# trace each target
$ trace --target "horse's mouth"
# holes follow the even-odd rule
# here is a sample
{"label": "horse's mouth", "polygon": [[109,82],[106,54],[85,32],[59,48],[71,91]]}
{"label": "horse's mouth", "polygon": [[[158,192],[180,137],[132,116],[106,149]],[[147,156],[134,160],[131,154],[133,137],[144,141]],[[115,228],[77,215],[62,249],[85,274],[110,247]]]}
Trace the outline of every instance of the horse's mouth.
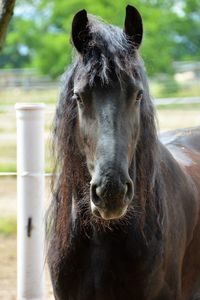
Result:
{"label": "horse's mouth", "polygon": [[127,211],[128,205],[124,206],[123,208],[117,209],[113,211],[112,209],[112,211],[108,209],[102,209],[98,208],[93,204],[92,206],[91,204],[92,213],[95,217],[106,220],[114,220],[119,219],[125,216],[125,215]]}

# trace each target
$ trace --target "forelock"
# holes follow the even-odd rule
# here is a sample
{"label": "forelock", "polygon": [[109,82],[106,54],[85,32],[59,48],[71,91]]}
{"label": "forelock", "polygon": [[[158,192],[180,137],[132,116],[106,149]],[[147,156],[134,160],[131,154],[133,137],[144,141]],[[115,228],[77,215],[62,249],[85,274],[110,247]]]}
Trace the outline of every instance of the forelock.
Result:
{"label": "forelock", "polygon": [[112,25],[104,23],[95,17],[90,15],[89,18],[89,25],[90,38],[87,47],[86,51],[81,55],[77,54],[77,72],[82,76],[87,76],[88,82],[91,85],[93,85],[96,78],[100,79],[103,84],[107,84],[113,77],[113,75],[117,76],[121,84],[125,74],[133,78],[137,72],[137,68],[141,65],[141,62],[137,51],[133,44],[128,40],[122,29]]}

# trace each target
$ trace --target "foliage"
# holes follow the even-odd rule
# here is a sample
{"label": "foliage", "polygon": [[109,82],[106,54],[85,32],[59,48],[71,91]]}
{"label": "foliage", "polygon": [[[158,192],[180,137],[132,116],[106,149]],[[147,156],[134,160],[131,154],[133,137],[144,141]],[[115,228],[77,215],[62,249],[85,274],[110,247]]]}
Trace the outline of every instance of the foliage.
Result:
{"label": "foliage", "polygon": [[174,57],[177,61],[180,56],[182,60],[200,60],[200,30],[199,32],[200,24],[200,0],[184,0],[182,5],[183,13],[179,19],[176,25],[176,32],[175,39],[176,37],[177,46],[174,50]]}
{"label": "foliage", "polygon": [[6,46],[0,61],[0,67],[36,67],[42,74],[48,74],[54,78],[60,75],[71,61],[71,54],[72,48],[70,44],[70,38],[71,22],[75,13],[79,10],[85,8],[88,12],[99,16],[107,22],[123,27],[126,4],[131,4],[137,7],[142,14],[144,22],[144,28],[145,34],[141,51],[147,67],[148,73],[152,75],[159,73],[172,73],[172,61],[185,59],[192,60],[200,58],[200,35],[199,31],[200,19],[200,2],[197,0],[178,0],[175,5],[173,0],[128,0],[114,1],[102,0],[98,1],[86,0],[69,0],[65,1],[53,0],[36,0],[38,1],[19,0],[17,6],[16,15],[12,22]]}

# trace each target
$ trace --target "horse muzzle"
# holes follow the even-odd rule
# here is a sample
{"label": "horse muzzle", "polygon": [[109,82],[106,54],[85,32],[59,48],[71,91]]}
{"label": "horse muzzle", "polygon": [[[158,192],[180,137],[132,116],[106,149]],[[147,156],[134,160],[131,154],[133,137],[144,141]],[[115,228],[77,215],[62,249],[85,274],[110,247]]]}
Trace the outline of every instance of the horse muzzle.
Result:
{"label": "horse muzzle", "polygon": [[133,198],[134,189],[132,180],[128,177],[129,178],[123,178],[123,180],[117,176],[113,177],[109,177],[105,176],[95,180],[91,181],[90,195],[91,209],[94,216],[107,220],[116,219],[122,218],[126,213],[129,205]]}

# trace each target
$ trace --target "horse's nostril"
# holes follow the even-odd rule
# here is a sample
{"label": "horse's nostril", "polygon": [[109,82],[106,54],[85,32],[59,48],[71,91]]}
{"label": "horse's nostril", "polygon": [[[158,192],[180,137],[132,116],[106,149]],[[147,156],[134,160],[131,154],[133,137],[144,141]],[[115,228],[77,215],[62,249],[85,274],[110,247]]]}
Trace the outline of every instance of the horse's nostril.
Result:
{"label": "horse's nostril", "polygon": [[132,181],[128,181],[126,185],[127,185],[126,195],[125,199],[126,197],[126,201],[129,200],[127,201],[131,201],[133,197],[133,194],[134,190],[133,189],[133,185]]}
{"label": "horse's nostril", "polygon": [[98,189],[97,185],[93,184],[91,187],[91,197],[92,201],[96,206],[100,206],[102,202],[102,200],[99,196],[98,193]]}

